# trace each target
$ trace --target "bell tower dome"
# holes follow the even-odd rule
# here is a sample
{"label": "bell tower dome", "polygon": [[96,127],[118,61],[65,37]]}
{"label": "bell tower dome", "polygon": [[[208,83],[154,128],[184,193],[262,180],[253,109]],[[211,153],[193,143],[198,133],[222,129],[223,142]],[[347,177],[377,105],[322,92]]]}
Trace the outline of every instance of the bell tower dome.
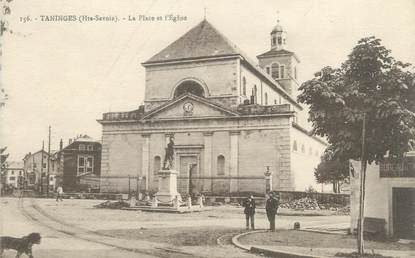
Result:
{"label": "bell tower dome", "polygon": [[280,24],[280,21],[281,20],[277,19],[277,24],[272,30],[270,34],[271,38],[271,50],[281,50],[286,48],[286,33],[283,28]]}
{"label": "bell tower dome", "polygon": [[273,79],[287,91],[287,93],[294,97],[296,97],[298,93],[298,65],[300,61],[294,52],[287,50],[287,32],[280,23],[280,19],[277,19],[277,23],[272,29],[270,34],[271,40],[271,49],[266,52],[262,54],[257,56],[259,62],[259,66]]}

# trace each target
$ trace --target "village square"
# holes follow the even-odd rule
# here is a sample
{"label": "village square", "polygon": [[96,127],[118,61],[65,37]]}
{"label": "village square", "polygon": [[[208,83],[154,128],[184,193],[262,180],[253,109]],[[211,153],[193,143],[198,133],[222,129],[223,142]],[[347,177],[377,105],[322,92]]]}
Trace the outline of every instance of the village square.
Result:
{"label": "village square", "polygon": [[[184,1],[178,1],[169,8],[141,2],[147,12],[100,14],[102,24],[118,20],[102,34],[85,37],[82,41],[91,43],[75,47],[80,31],[97,32],[92,18],[76,25],[69,23],[84,15],[93,18],[93,13],[78,15],[74,13],[26,13],[15,0],[2,2],[4,15],[10,22],[2,24],[2,73],[6,74],[1,86],[2,135],[8,140],[1,143],[1,207],[0,240],[2,256],[56,257],[413,257],[415,253],[415,74],[410,53],[415,44],[413,36],[403,24],[412,18],[413,33],[415,15],[405,12],[401,18],[387,23],[391,28],[400,27],[389,34],[382,19],[374,19],[375,26],[359,27],[353,35],[341,34],[341,39],[327,43],[311,28],[299,26],[295,19],[308,21],[308,12],[315,19],[322,17],[316,9],[308,9],[298,3],[288,4],[285,10],[265,1],[263,10],[249,1],[241,11],[250,8],[263,15],[261,21],[250,24],[246,17],[235,15],[240,25],[224,22],[220,4],[212,1],[209,8],[184,6]],[[42,102],[32,101],[32,96],[23,89],[14,90],[7,83],[20,87],[29,80],[15,74],[20,58],[12,41],[33,55],[24,39],[41,44],[43,37],[33,39],[27,31],[33,31],[50,26],[49,36],[68,34],[68,44],[39,49],[39,57],[62,53],[66,59],[51,58],[47,85],[40,91]],[[356,19],[366,19],[364,8],[374,8],[391,18],[396,10],[415,8],[409,0],[389,8],[368,4],[354,7]],[[72,17],[61,21],[57,25],[45,25],[42,19],[21,20],[27,17]],[[35,83],[41,80],[42,68],[34,64],[26,70]],[[35,113],[44,108],[38,115],[21,122],[11,114]],[[316,29],[317,33],[337,33],[330,25],[334,16],[327,20],[326,29]],[[164,18],[170,25],[156,25],[159,13],[171,13]],[[48,87],[56,84],[68,85],[53,93]],[[338,6],[329,6],[334,13],[341,13]],[[393,45],[397,36],[405,43]],[[98,59],[83,63],[85,56]],[[348,30],[347,21],[338,26]],[[266,12],[267,7],[282,11]],[[117,10],[130,7],[124,3]],[[223,5],[235,8],[230,1]],[[59,71],[53,68],[64,65]]]}

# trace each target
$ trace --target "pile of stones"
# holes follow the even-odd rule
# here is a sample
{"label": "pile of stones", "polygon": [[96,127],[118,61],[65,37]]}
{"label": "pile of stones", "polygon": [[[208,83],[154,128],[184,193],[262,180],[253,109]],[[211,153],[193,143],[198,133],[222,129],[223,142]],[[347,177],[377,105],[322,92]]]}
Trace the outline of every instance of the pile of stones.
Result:
{"label": "pile of stones", "polygon": [[101,208],[116,209],[120,209],[124,207],[130,207],[129,203],[122,201],[106,201],[104,202],[94,206],[96,208]]}
{"label": "pile of stones", "polygon": [[350,215],[350,206],[346,206],[346,207],[337,208],[336,213],[336,214],[341,215]]}
{"label": "pile of stones", "polygon": [[323,203],[325,204],[320,203],[315,199],[307,197],[295,200],[288,201],[290,202],[281,203],[279,207],[281,208],[285,208],[295,210],[329,210],[334,212],[337,214],[342,215],[346,215],[350,214],[350,206],[346,206],[344,207],[337,204],[331,203]]}
{"label": "pile of stones", "polygon": [[294,200],[284,203],[280,204],[280,208],[284,208],[296,210],[320,210],[319,204],[318,204],[317,200],[307,197],[296,200]]}

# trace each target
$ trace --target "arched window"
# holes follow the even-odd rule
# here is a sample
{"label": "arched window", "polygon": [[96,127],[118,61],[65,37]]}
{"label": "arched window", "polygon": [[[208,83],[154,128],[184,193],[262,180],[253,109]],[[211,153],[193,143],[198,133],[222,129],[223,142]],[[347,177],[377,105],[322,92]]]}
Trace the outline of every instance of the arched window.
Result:
{"label": "arched window", "polygon": [[270,74],[270,67],[268,65],[266,68],[266,73],[269,74]]}
{"label": "arched window", "polygon": [[294,140],[293,145],[293,151],[297,151],[297,142],[298,141]]}
{"label": "arched window", "polygon": [[242,95],[245,96],[246,96],[246,79],[247,78],[243,77],[242,82]]}
{"label": "arched window", "polygon": [[159,180],[158,179],[158,172],[160,171],[161,167],[161,160],[160,156],[155,156],[154,158],[153,169],[154,171],[153,172],[155,181]]}
{"label": "arched window", "polygon": [[285,66],[281,65],[280,68],[280,78],[285,78]]}
{"label": "arched window", "polygon": [[281,45],[282,43],[282,37],[280,36],[278,36],[278,45]]}
{"label": "arched window", "polygon": [[225,175],[225,157],[223,155],[219,155],[217,158],[217,175]]}
{"label": "arched window", "polygon": [[268,95],[266,92],[264,97],[265,99],[265,105],[268,105]]}
{"label": "arched window", "polygon": [[187,80],[183,82],[180,85],[176,87],[174,94],[174,98],[178,97],[186,93],[191,93],[198,96],[203,97],[205,96],[205,93],[203,88],[200,84],[195,81],[191,80]]}
{"label": "arched window", "polygon": [[273,63],[271,66],[271,74],[272,78],[277,79],[279,78],[279,64],[277,63]]}
{"label": "arched window", "polygon": [[295,65],[294,70],[294,78],[297,79],[297,69]]}
{"label": "arched window", "polygon": [[257,87],[255,84],[252,90],[252,95],[253,99],[252,100],[252,104],[257,104]]}
{"label": "arched window", "polygon": [[304,153],[305,153],[305,147],[303,143],[301,147],[301,152]]}
{"label": "arched window", "polygon": [[312,156],[313,152],[312,147],[310,147],[309,150],[309,155]]}

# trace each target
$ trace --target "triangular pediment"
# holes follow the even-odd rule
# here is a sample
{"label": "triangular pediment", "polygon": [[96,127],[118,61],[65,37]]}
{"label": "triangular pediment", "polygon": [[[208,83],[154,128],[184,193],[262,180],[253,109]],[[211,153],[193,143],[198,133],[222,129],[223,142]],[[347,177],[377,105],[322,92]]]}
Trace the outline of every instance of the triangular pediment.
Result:
{"label": "triangular pediment", "polygon": [[182,119],[203,118],[212,118],[225,117],[238,116],[237,113],[222,107],[204,98],[193,95],[188,93],[157,108],[151,111],[144,116],[142,120],[149,120],[147,119],[156,120]]}
{"label": "triangular pediment", "polygon": [[241,54],[239,49],[206,20],[205,19],[189,31],[165,48],[145,62],[144,64],[172,61],[172,60],[193,59],[203,57],[203,58],[210,57],[221,56],[236,55]]}

